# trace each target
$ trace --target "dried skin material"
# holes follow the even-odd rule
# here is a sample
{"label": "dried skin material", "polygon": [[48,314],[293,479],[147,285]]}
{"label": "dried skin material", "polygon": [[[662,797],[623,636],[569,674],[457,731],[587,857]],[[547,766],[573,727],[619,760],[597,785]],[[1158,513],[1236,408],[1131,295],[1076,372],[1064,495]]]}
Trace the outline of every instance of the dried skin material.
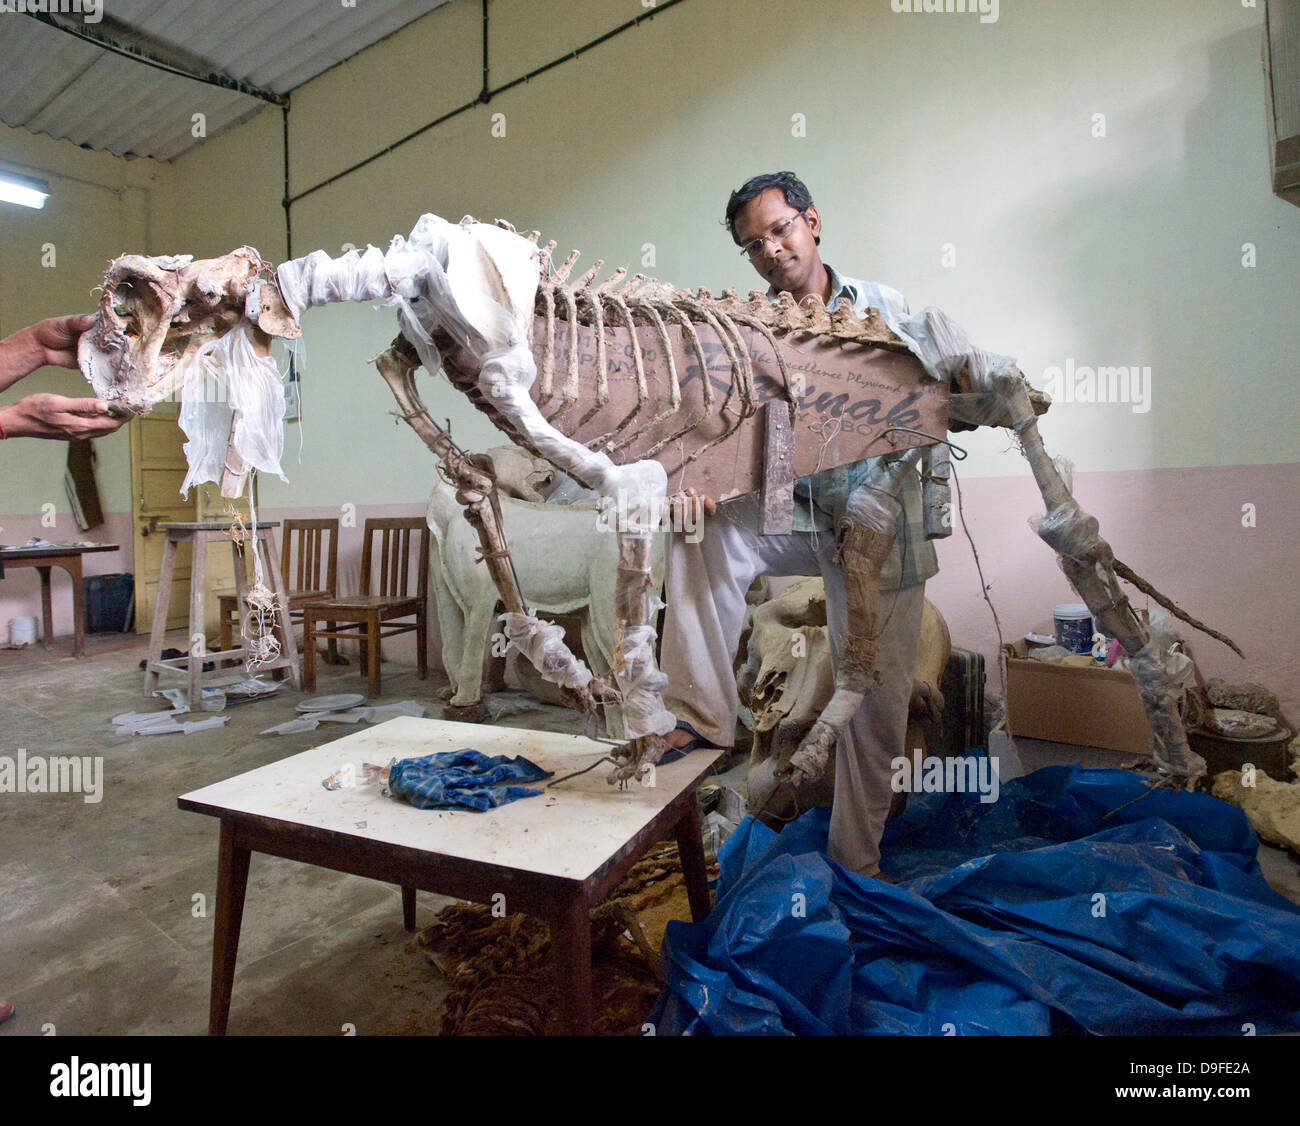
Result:
{"label": "dried skin material", "polygon": [[1282,783],[1260,771],[1255,772],[1250,785],[1246,785],[1241,770],[1223,771],[1214,777],[1212,789],[1213,795],[1243,810],[1260,839],[1290,850],[1293,854],[1300,855],[1300,781]]}
{"label": "dried skin material", "polygon": [[1238,709],[1212,707],[1206,710],[1203,721],[1205,727],[1212,731],[1232,738],[1245,739],[1261,738],[1277,731],[1279,724],[1272,717]]}
{"label": "dried skin material", "polygon": [[1230,709],[1270,716],[1276,714],[1279,708],[1279,701],[1275,694],[1263,686],[1252,682],[1236,684],[1227,682],[1221,678],[1211,678],[1205,684],[1205,696],[1212,707]]}
{"label": "dried skin material", "polygon": [[[446,907],[414,940],[450,982],[441,1034],[537,1036],[561,1032],[550,964],[551,944],[550,927],[542,920],[520,913],[497,917],[485,904],[457,903]],[[595,1004],[593,1031],[599,1035],[640,1035],[664,980],[658,956],[667,922],[691,919],[681,863],[675,843],[662,841],[630,869],[623,881],[591,915],[593,997]]]}

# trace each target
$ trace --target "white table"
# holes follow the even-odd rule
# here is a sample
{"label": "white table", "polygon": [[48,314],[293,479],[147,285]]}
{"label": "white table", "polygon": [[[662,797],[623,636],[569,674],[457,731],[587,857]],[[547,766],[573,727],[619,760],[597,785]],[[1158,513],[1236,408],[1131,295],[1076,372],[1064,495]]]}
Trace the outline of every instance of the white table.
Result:
{"label": "white table", "polygon": [[[378,783],[364,781],[362,765],[469,747],[487,754],[522,755],[560,777],[597,761],[613,747],[578,736],[501,727],[402,717],[177,798],[180,809],[214,815],[221,821],[209,1033],[221,1036],[226,1030],[251,852],[257,851],[398,884],[402,889],[405,927],[415,929],[415,891],[424,890],[487,903],[502,893],[507,912],[524,911],[546,919],[552,928],[552,949],[570,1032],[589,1034],[592,1014],[589,914],[654,842],[671,836],[678,842],[693,918],[701,921],[711,908],[695,790],[721,753],[695,752],[655,771],[653,788],[634,783],[624,792],[607,783],[609,763],[549,790],[546,781],[531,784],[544,792],[485,812],[420,810],[404,800],[380,796]],[[326,790],[322,781],[338,770],[356,780],[342,789]]]}

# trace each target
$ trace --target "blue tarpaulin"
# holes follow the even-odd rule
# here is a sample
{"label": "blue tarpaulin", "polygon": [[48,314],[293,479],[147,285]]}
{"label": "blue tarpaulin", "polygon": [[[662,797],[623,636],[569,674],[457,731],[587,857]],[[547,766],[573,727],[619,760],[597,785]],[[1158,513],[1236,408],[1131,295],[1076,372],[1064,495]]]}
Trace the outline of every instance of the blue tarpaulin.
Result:
{"label": "blue tarpaulin", "polygon": [[1148,779],[1120,770],[1051,767],[1003,784],[998,802],[982,805],[977,794],[912,794],[904,816],[888,824],[882,848],[884,871],[898,886],[848,872],[825,856],[829,810],[811,810],[777,834],[748,817],[723,847],[715,908],[703,923],[670,922],[663,949],[666,984],[652,1019],[659,1034],[1181,1034],[1241,1035],[1249,1023],[1258,1034],[1300,1029],[1300,907],[1269,889],[1256,862],[1257,839],[1241,811],[1207,795],[1147,790]]}

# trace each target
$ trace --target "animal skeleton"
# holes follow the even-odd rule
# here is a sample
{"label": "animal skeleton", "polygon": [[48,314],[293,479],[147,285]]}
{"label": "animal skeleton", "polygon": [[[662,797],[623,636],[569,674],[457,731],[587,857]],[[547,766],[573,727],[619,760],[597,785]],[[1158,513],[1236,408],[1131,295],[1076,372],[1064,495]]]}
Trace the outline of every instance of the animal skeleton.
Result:
{"label": "animal skeleton", "polygon": [[[793,780],[818,776],[839,732],[871,688],[881,564],[893,546],[902,475],[922,462],[928,534],[945,535],[948,467],[941,431],[996,424],[1013,430],[1048,506],[1037,528],[1101,629],[1121,641],[1147,711],[1156,761],[1174,784],[1191,786],[1205,771],[1205,762],[1188,747],[1165,659],[1118,584],[1127,578],[1179,616],[1205,630],[1120,564],[1044,449],[1035,418],[1047,405],[1010,360],[975,349],[957,327],[935,308],[893,325],[874,309],[861,319],[842,306],[831,314],[815,296],[799,307],[789,298],[682,291],[621,269],[598,284],[601,262],[570,282],[576,251],[556,268],[553,242],[541,247],[506,224],[452,223],[426,214],[407,239],[332,260],[322,251],[281,265],[272,280],[257,253],[245,247],[217,260],[123,257],[110,267],[96,324],[81,342],[81,366],[100,396],[134,412],[145,409],[235,329],[264,357],[271,336],[296,337],[305,308],[341,300],[387,300],[398,307],[402,333],[375,362],[409,424],[445,465],[503,599],[506,637],[585,714],[610,697],[621,701],[630,740],[615,752],[611,782],[643,777],[661,756],[675,719],[661,704],[666,681],[654,663],[650,573],[651,539],[663,516],[669,475],[694,466],[720,499],[764,486],[763,442],[772,450],[767,472],[787,486],[771,490],[777,526],[794,476],[873,456],[873,474],[850,496],[840,554],[848,595],[848,628],[832,697],[790,763]],[[413,377],[420,364],[449,380],[516,442],[601,494],[616,512],[619,562],[615,597],[618,627],[612,683],[594,677],[564,646],[561,630],[529,613],[516,584],[493,504],[493,479],[486,459],[461,452],[423,406]],[[264,469],[241,445],[240,421],[257,403],[233,403],[221,492],[237,497],[250,464]],[[870,389],[875,399],[804,390],[809,372]],[[238,367],[237,350],[218,353]]]}

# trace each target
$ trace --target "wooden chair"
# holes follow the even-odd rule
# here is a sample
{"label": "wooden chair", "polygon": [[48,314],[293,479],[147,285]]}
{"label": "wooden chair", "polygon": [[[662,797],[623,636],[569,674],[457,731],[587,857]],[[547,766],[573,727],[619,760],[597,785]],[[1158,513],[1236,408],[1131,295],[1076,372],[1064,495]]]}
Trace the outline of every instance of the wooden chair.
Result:
{"label": "wooden chair", "polygon": [[[427,613],[430,554],[430,532],[425,516],[368,519],[365,524],[359,595],[306,601],[302,606],[304,634],[303,690],[313,692],[316,685],[315,638],[359,640],[361,646],[361,662],[367,676],[368,694],[372,699],[381,696],[381,639],[415,630],[419,678],[427,679]],[[418,540],[418,559],[413,593],[411,578],[411,541]],[[413,616],[415,621],[398,621]],[[375,563],[376,547],[380,559]]]}
{"label": "wooden chair", "polygon": [[[337,592],[337,563],[340,520],[336,518],[321,519],[288,519],[283,522],[283,536],[281,552],[281,574],[287,589],[290,619],[295,625],[302,621],[302,605],[309,601],[333,597]],[[236,593],[223,593],[219,600],[220,626],[220,649],[230,649],[234,628],[242,627],[242,611]],[[341,663],[337,651],[337,642],[332,638],[327,641],[328,661],[332,664]]]}

